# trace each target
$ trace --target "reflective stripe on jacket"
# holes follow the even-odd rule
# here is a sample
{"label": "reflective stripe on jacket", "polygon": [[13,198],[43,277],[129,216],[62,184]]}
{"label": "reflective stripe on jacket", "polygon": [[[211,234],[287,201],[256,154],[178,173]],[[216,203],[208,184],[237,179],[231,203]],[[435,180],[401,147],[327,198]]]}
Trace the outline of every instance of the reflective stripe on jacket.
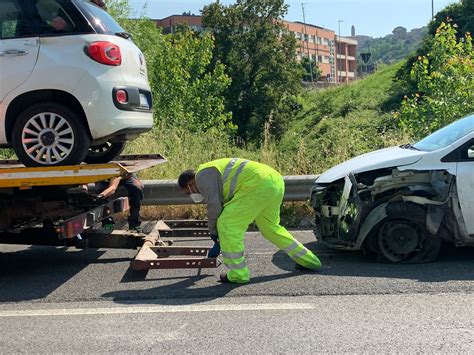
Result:
{"label": "reflective stripe on jacket", "polygon": [[249,160],[242,159],[238,158],[225,158],[208,162],[201,165],[197,168],[196,174],[205,169],[210,168],[216,168],[220,172],[222,176],[223,188],[223,193],[224,203],[230,201],[235,193],[239,179],[238,179],[242,172],[244,168],[249,162]]}

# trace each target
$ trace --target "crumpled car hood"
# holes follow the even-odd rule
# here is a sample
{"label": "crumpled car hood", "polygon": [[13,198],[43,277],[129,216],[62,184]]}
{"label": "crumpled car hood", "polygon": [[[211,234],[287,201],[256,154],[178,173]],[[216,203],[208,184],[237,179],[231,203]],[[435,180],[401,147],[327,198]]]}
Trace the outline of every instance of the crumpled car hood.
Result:
{"label": "crumpled car hood", "polygon": [[361,155],[349,160],[334,167],[321,174],[316,181],[318,183],[331,183],[344,177],[351,173],[357,173],[385,168],[394,167],[413,164],[420,160],[426,152],[409,149],[404,149],[397,146],[383,149]]}

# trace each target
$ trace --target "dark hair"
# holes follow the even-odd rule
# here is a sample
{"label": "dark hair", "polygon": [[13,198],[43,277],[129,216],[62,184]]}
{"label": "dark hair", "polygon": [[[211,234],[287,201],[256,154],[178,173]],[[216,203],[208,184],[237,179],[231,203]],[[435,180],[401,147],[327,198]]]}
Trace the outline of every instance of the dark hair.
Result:
{"label": "dark hair", "polygon": [[196,173],[195,172],[194,170],[187,170],[183,172],[182,172],[178,179],[178,184],[181,189],[185,189],[188,183],[188,182],[195,178]]}

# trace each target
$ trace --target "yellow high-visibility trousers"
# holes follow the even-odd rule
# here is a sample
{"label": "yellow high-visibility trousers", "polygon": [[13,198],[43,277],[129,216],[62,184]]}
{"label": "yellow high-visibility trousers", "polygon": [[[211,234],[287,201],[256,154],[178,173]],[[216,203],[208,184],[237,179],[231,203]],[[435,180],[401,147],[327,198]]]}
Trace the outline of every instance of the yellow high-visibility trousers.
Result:
{"label": "yellow high-visibility trousers", "polygon": [[244,237],[249,225],[254,221],[264,237],[280,249],[287,253],[292,260],[304,267],[315,270],[321,268],[321,262],[315,255],[293,237],[280,223],[280,209],[283,199],[285,186],[282,176],[277,172],[269,167],[262,165],[262,169],[268,170],[247,178],[240,183],[246,188],[238,189],[232,199],[224,205],[224,209],[218,219],[217,226],[224,264],[228,267],[227,277],[229,281],[237,283],[247,283],[250,279],[250,273],[244,255]]}

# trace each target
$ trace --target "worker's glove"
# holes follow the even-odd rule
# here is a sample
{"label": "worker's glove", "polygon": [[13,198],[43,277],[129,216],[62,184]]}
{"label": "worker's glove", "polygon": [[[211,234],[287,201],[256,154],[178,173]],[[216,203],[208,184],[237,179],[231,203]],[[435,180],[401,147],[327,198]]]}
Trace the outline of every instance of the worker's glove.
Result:
{"label": "worker's glove", "polygon": [[211,234],[210,236],[214,243],[213,247],[209,250],[207,257],[210,258],[215,258],[219,256],[221,250],[219,240],[218,235]]}

